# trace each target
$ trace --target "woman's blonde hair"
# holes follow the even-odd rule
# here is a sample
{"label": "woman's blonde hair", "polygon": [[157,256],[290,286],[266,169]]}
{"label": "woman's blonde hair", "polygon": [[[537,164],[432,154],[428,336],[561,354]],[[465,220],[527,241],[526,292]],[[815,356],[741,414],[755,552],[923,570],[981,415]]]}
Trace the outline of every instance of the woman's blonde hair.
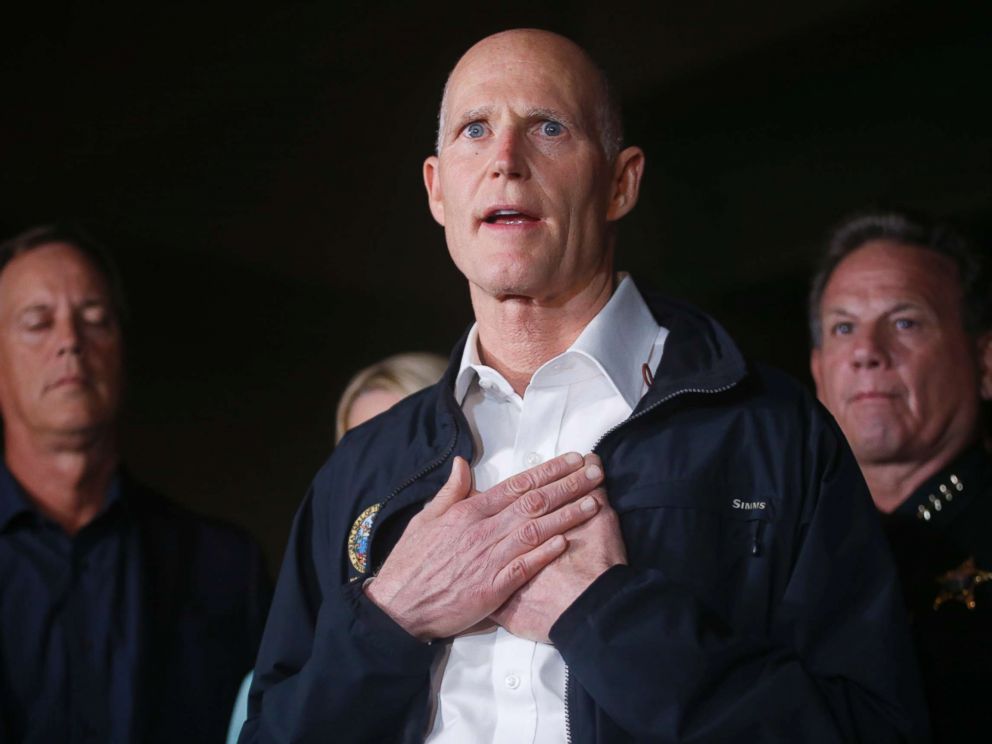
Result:
{"label": "woman's blonde hair", "polygon": [[394,355],[361,370],[352,377],[341,397],[336,410],[336,422],[335,443],[339,442],[347,430],[347,421],[353,403],[364,393],[380,390],[392,392],[405,397],[437,382],[445,371],[447,360],[436,354],[425,352],[408,352]]}

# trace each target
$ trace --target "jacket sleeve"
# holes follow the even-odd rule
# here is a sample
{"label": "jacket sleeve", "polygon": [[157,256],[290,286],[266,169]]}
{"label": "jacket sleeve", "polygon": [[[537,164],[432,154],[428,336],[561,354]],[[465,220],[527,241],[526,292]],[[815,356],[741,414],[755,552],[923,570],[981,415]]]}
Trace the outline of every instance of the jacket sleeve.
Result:
{"label": "jacket sleeve", "polygon": [[663,568],[614,567],[603,574],[563,613],[550,634],[569,667],[572,677],[621,728],[636,738],[662,742],[741,741],[867,742],[921,741],[927,738],[926,715],[906,619],[891,557],[857,464],[832,422],[822,422],[811,446],[812,473],[791,497],[806,499],[792,555],[777,553],[778,560],[792,560],[785,589],[774,601],[769,627],[757,637],[740,633],[691,588],[667,579]]}
{"label": "jacket sleeve", "polygon": [[329,544],[326,515],[321,508],[329,499],[320,499],[311,489],[296,516],[263,637],[249,698],[247,719],[238,742],[382,742],[402,740],[414,726],[422,733],[426,723],[430,668],[437,647],[416,641],[364,596],[361,582],[341,582],[337,569],[341,559]]}

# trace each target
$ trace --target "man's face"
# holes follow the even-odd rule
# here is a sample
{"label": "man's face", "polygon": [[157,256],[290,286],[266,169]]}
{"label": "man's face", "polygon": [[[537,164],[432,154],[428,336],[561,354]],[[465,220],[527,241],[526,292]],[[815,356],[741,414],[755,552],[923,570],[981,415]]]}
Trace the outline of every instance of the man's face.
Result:
{"label": "man's face", "polygon": [[813,350],[811,366],[819,398],[835,416],[861,465],[948,461],[972,440],[978,431],[983,359],[978,343],[965,332],[961,312],[961,291],[956,268],[950,259],[925,249],[880,240],[870,241],[847,256],[836,268],[825,287],[820,308],[822,331],[821,348]]}
{"label": "man's face", "polygon": [[598,73],[578,49],[554,34],[522,31],[498,35],[480,42],[461,59],[448,84],[443,130],[439,137],[439,156],[427,158],[424,174],[432,212],[445,231],[451,257],[474,289],[496,298],[525,297],[547,302],[565,301],[602,272],[612,272],[612,256],[607,224],[627,213],[635,202],[644,154],[632,147],[620,154],[615,164],[609,163],[603,149],[599,127],[601,103]]}
{"label": "man's face", "polygon": [[103,277],[77,249],[65,243],[50,243],[17,256],[0,272],[0,407],[7,436],[83,435],[111,424],[117,415],[122,378],[122,344],[120,330]]}

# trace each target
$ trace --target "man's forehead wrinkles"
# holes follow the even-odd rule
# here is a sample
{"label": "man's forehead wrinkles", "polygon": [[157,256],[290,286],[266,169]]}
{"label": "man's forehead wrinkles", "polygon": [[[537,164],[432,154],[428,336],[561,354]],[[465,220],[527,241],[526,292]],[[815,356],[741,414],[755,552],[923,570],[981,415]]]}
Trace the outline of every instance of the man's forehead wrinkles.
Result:
{"label": "man's forehead wrinkles", "polygon": [[[580,117],[574,116],[557,107],[532,105],[519,107],[521,117],[530,121],[548,119],[559,121],[567,126],[574,127],[580,124]],[[474,120],[489,120],[498,117],[501,107],[494,105],[485,105],[471,108],[456,116],[454,120],[455,124],[458,128]],[[508,108],[512,110],[519,108],[511,104]]]}
{"label": "man's forehead wrinkles", "polygon": [[862,317],[883,316],[910,310],[929,312],[935,311],[932,303],[921,297],[883,297],[867,298],[846,296],[826,305],[824,309],[824,315],[829,316]]}
{"label": "man's forehead wrinkles", "polygon": [[456,69],[448,83],[448,96],[451,101],[463,100],[467,98],[485,98],[489,96],[503,96],[516,90],[527,90],[533,95],[551,98],[583,98],[589,94],[588,77],[580,74],[566,65],[549,65],[539,60],[532,63],[499,62]]}
{"label": "man's forehead wrinkles", "polygon": [[840,315],[848,317],[853,317],[855,314],[844,306],[832,306],[824,309],[824,315]]}

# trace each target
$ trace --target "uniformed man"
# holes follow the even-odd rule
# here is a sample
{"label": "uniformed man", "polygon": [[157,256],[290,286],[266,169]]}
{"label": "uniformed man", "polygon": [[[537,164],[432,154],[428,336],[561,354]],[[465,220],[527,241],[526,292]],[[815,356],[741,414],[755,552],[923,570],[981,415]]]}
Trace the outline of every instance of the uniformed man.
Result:
{"label": "uniformed man", "polygon": [[876,212],[848,219],[835,230],[812,288],[810,310],[813,346],[810,364],[820,400],[832,411],[853,448],[894,549],[911,613],[937,740],[950,742],[983,741],[992,737],[992,708],[986,699],[992,671],[992,460],[983,447],[982,401],[992,397],[992,336],[989,332],[991,293],[982,256],[958,235],[943,227],[896,212]]}

